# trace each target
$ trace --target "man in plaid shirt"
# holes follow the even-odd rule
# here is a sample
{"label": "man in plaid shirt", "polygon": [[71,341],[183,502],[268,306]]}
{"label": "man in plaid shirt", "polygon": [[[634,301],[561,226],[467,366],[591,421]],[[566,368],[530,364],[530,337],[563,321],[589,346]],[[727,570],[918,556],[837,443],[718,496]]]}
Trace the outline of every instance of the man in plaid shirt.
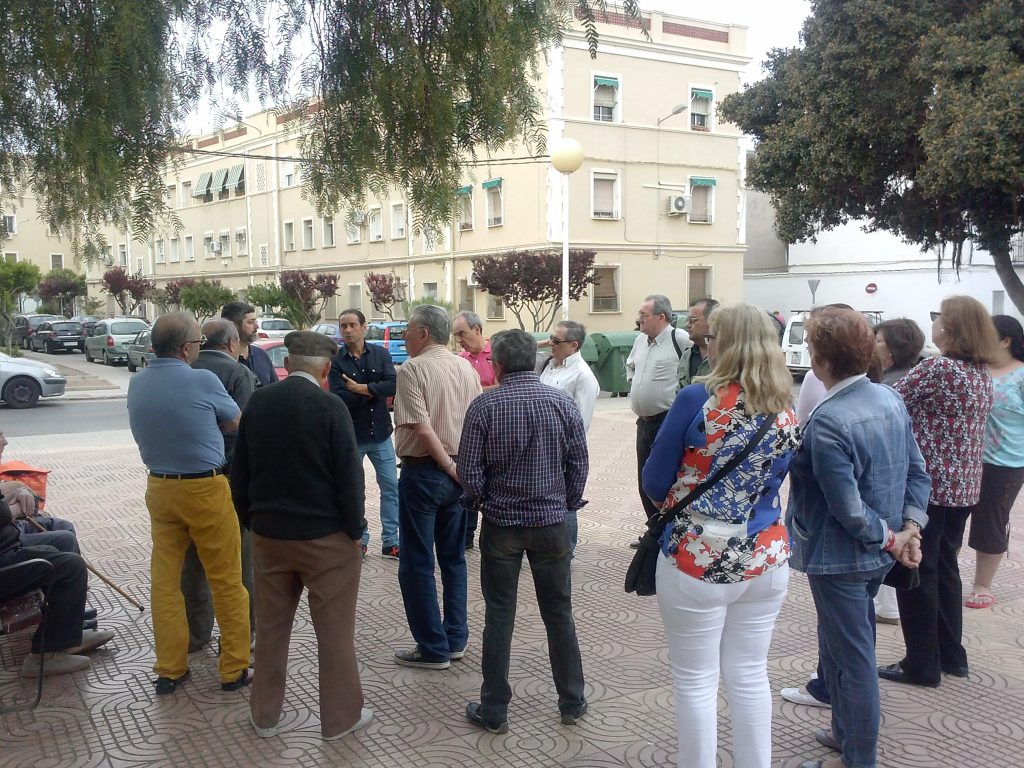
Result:
{"label": "man in plaid shirt", "polygon": [[581,659],[572,612],[570,571],[571,547],[565,521],[566,512],[579,510],[586,503],[582,496],[588,473],[588,455],[584,422],[574,401],[566,393],[541,383],[534,369],[537,348],[534,339],[521,329],[498,332],[491,340],[492,360],[499,386],[474,399],[466,414],[457,463],[459,479],[464,488],[463,505],[481,511],[481,586],[486,608],[483,638],[481,701],[467,704],[467,719],[493,733],[507,733],[507,710],[511,695],[508,673],[520,570],[524,553],[529,560],[541,616],[547,631],[550,659],[562,724],[575,725],[587,710]]}

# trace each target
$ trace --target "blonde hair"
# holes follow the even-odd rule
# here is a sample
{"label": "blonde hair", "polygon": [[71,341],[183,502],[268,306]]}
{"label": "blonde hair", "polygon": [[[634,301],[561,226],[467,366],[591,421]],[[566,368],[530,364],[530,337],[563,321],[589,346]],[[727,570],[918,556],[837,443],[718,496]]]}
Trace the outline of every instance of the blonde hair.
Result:
{"label": "blonde hair", "polygon": [[715,308],[708,319],[711,332],[716,338],[717,346],[713,369],[708,375],[694,380],[704,383],[709,395],[715,395],[720,388],[734,382],[741,386],[747,414],[778,414],[790,407],[792,400],[792,377],[786,367],[777,332],[767,314],[757,307],[743,303]]}
{"label": "blonde hair", "polygon": [[972,363],[993,363],[998,359],[999,339],[990,315],[983,305],[971,296],[949,296],[942,301],[940,307],[945,344],[944,356]]}

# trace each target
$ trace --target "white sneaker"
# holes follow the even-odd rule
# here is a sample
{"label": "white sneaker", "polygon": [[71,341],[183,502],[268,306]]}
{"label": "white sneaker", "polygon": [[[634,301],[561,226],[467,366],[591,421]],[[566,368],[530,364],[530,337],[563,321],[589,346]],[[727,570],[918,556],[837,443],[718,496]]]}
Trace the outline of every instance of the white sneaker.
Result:
{"label": "white sneaker", "polygon": [[66,653],[74,655],[86,653],[102,646],[114,638],[115,634],[114,630],[85,630],[82,634],[82,641],[80,645],[76,647],[67,649]]}
{"label": "white sneaker", "polygon": [[250,712],[249,720],[257,735],[262,738],[270,738],[276,736],[278,733],[278,729],[276,725],[271,727],[263,728],[257,726]]}
{"label": "white sneaker", "polygon": [[353,726],[335,735],[322,737],[326,741],[332,741],[340,739],[350,734],[367,726],[373,719],[374,714],[372,709],[363,707],[361,710],[361,717]]}
{"label": "white sneaker", "polygon": [[[22,672],[23,677],[37,678],[41,675],[47,676],[67,674],[87,669],[92,665],[88,657],[61,652],[41,654],[29,654],[23,663]],[[42,663],[42,672],[40,668],[44,655],[46,663]]]}
{"label": "white sneaker", "polygon": [[830,704],[819,700],[807,692],[804,687],[798,688],[790,688],[781,688],[780,693],[783,699],[792,703],[810,706],[814,706],[826,708],[830,708]]}

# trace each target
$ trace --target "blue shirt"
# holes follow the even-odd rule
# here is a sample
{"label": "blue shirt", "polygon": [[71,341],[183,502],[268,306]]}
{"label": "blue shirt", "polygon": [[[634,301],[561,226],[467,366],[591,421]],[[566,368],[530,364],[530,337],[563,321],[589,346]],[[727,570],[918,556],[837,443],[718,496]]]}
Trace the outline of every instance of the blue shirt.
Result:
{"label": "blue shirt", "polygon": [[578,408],[570,395],[541,383],[534,371],[504,374],[498,387],[482,394],[472,401],[466,414],[457,461],[459,477],[465,491],[462,503],[469,509],[478,508],[488,519],[500,526],[538,527],[563,523],[567,510],[578,510],[587,503],[582,498],[589,466],[585,427]]}
{"label": "blue shirt", "polygon": [[[388,409],[388,399],[396,395],[397,374],[389,353],[382,345],[366,344],[362,355],[356,358],[343,343],[332,360],[328,381],[331,392],[340,397],[349,409],[358,443],[362,445],[379,443],[389,438],[393,431],[391,416]],[[369,397],[349,391],[344,383],[343,374],[361,384],[366,384],[371,394]]]}
{"label": "blue shirt", "polygon": [[169,474],[201,472],[222,467],[225,463],[224,440],[217,423],[233,421],[241,412],[220,381],[211,371],[190,368],[183,360],[172,358],[154,358],[144,369],[133,376],[128,387],[127,402],[130,428],[140,451],[143,462],[150,471]]}
{"label": "blue shirt", "polygon": [[1024,366],[998,377],[993,377],[993,407],[986,424],[983,462],[1004,467],[1024,467]]}

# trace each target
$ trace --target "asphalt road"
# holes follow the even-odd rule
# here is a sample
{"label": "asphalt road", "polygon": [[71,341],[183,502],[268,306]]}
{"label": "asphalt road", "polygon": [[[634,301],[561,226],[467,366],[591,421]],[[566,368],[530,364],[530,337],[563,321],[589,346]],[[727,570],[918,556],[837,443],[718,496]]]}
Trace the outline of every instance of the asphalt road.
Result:
{"label": "asphalt road", "polygon": [[108,400],[63,400],[59,398],[51,400],[41,399],[34,409],[15,410],[0,405],[0,428],[7,437],[22,437],[55,434],[68,434],[128,429],[128,417],[124,398]]}

